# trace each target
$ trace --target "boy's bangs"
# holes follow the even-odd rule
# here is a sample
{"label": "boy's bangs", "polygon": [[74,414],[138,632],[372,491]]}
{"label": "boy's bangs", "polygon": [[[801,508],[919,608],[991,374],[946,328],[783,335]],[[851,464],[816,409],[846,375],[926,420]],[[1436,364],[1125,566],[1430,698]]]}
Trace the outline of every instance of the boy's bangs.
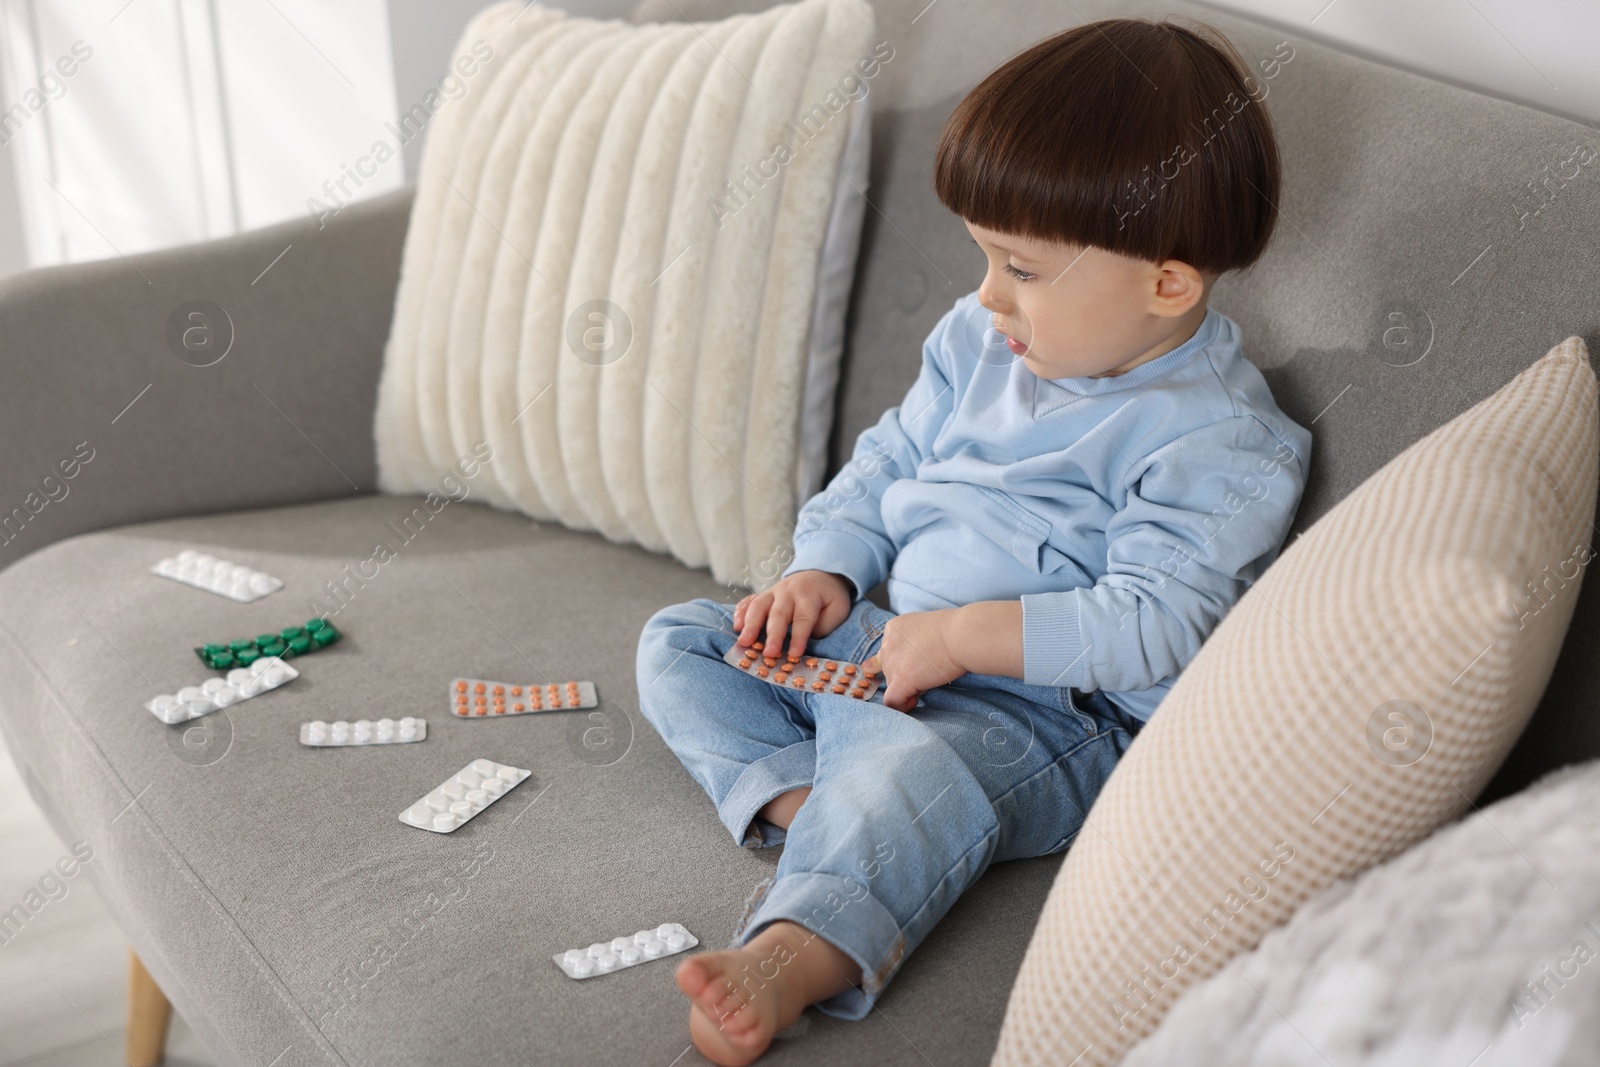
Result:
{"label": "boy's bangs", "polygon": [[1149,262],[1177,258],[1206,273],[1242,269],[1259,259],[1274,230],[1281,169],[1272,125],[1261,99],[1267,92],[1223,37],[1213,42],[1184,27],[1144,20],[1116,19],[1074,28],[1039,43],[995,70],[961,101],[945,125],[935,156],[934,184],[939,200],[965,220],[988,229],[1076,246],[1089,245]]}

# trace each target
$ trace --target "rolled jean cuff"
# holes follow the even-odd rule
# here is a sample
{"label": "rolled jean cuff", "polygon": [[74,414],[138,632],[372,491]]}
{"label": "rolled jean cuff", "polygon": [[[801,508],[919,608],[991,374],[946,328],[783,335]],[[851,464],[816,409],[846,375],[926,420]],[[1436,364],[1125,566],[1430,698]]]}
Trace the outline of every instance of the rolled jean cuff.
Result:
{"label": "rolled jean cuff", "polygon": [[[789,790],[810,786],[814,780],[816,763],[815,740],[805,740],[781,749],[750,764],[744,769],[718,807],[719,817],[740,846],[760,847],[779,844],[787,835],[778,828],[765,822],[758,828],[754,822],[757,813],[770,801]],[[751,830],[755,830],[755,841],[750,840]]]}
{"label": "rolled jean cuff", "polygon": [[881,990],[906,957],[906,939],[892,913],[872,895],[864,882],[831,874],[812,872],[786,875],[773,881],[735,935],[735,943],[742,946],[773,921],[787,920],[802,926],[848,955],[862,970],[862,983],[813,1006],[823,1013],[847,1020],[860,1020],[869,1014]]}

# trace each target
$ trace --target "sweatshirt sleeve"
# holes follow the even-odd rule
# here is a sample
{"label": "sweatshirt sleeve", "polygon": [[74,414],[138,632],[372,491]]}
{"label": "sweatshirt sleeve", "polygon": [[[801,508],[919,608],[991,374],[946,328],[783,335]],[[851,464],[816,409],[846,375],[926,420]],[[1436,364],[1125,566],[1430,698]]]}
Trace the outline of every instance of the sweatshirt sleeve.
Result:
{"label": "sweatshirt sleeve", "polygon": [[1220,620],[1279,553],[1304,489],[1309,434],[1298,453],[1251,414],[1222,419],[1177,438],[1130,468],[1125,505],[1106,526],[1108,570],[1093,586],[1023,596],[1024,680],[1031,684],[1117,692],[1143,690],[1182,671]]}
{"label": "sweatshirt sleeve", "polygon": [[960,301],[937,324],[924,343],[920,373],[898,407],[888,409],[876,424],[859,434],[851,459],[825,487],[808,501],[797,516],[793,559],[782,575],[802,570],[821,570],[843,575],[854,584],[857,600],[887,576],[896,550],[885,528],[881,507],[884,490],[899,478],[914,479],[922,459],[931,453],[932,443],[955,409],[955,389],[947,366],[955,357],[963,305]]}

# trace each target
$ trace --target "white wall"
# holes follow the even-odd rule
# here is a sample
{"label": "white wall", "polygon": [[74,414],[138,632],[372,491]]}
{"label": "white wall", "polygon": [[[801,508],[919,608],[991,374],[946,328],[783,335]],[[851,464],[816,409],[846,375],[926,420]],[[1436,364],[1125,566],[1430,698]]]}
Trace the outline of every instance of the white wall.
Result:
{"label": "white wall", "polygon": [[1383,63],[1587,123],[1600,122],[1600,3],[1595,0],[1331,0],[1198,0],[1209,6],[1236,12]]}

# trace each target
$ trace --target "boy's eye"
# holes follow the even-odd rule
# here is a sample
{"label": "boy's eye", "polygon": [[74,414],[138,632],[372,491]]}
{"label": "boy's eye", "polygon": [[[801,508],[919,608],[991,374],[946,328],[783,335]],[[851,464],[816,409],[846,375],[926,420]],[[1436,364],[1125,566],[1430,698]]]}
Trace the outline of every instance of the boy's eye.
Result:
{"label": "boy's eye", "polygon": [[1032,280],[1036,275],[1019,269],[1010,264],[1011,263],[1004,264],[1002,269],[1020,282],[1024,282]]}

